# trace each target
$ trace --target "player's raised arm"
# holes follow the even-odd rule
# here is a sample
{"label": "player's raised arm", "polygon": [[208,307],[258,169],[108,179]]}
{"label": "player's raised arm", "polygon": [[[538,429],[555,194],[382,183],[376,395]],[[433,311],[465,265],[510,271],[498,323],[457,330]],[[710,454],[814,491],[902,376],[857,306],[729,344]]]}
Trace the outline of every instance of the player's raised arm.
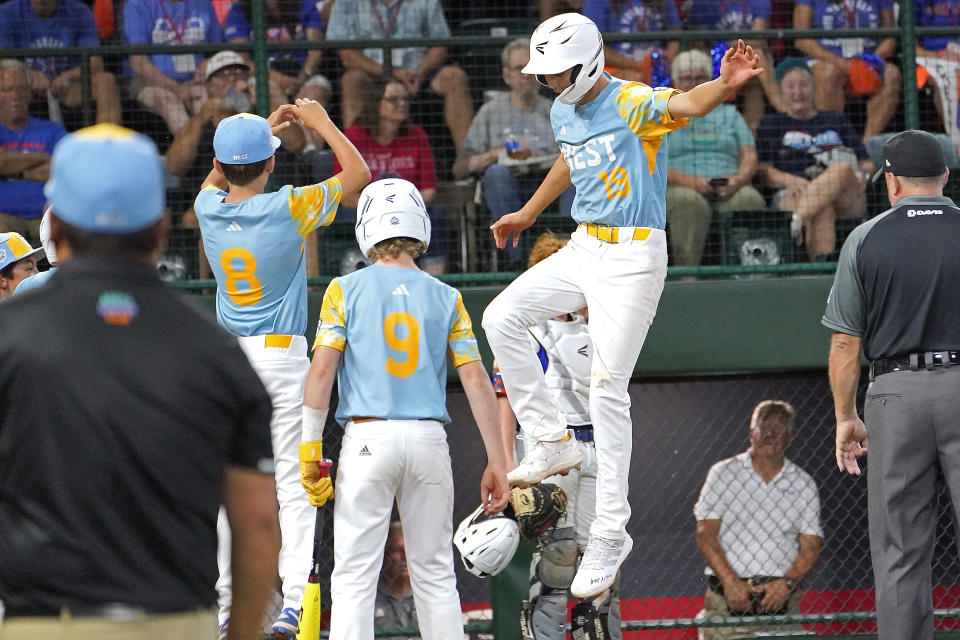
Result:
{"label": "player's raised arm", "polygon": [[481,482],[481,502],[489,514],[500,512],[505,508],[509,493],[504,464],[504,449],[499,427],[497,400],[482,361],[474,360],[461,365],[456,369],[466,394],[474,418],[484,444],[487,458],[487,466]]}
{"label": "player's raised arm", "polygon": [[672,118],[702,117],[722,103],[737,89],[753,77],[758,76],[764,71],[757,67],[758,59],[751,46],[744,44],[743,40],[738,40],[736,47],[729,47],[722,60],[719,77],[696,86],[688,92],[675,94],[669,100],[668,109]]}
{"label": "player's raised arm", "polygon": [[371,179],[371,173],[366,163],[351,141],[346,138],[331,120],[324,107],[314,100],[306,99],[296,99],[295,113],[302,123],[323,137],[334,153],[342,169],[336,176],[340,181],[344,194],[359,192]]}

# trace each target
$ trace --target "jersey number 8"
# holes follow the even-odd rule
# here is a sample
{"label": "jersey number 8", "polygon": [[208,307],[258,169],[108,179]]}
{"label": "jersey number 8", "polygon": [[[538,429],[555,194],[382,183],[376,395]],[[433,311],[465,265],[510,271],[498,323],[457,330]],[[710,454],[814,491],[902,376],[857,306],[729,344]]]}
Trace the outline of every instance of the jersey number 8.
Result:
{"label": "jersey number 8", "polygon": [[[388,356],[386,363],[386,371],[393,376],[403,378],[411,376],[417,368],[419,355],[419,325],[415,317],[405,312],[395,312],[387,315],[384,320],[384,334],[387,345],[392,350],[404,353],[406,357],[402,360],[395,360],[392,356]],[[402,324],[405,328],[405,337],[398,337],[397,326]]]}
{"label": "jersey number 8", "polygon": [[[225,291],[232,301],[239,306],[248,306],[256,304],[261,300],[263,292],[262,284],[255,275],[257,264],[255,257],[249,250],[241,248],[232,248],[226,250],[221,254],[220,265],[226,275]],[[247,288],[241,292],[237,286],[239,282],[247,282]],[[239,262],[240,268],[234,267],[235,261]]]}

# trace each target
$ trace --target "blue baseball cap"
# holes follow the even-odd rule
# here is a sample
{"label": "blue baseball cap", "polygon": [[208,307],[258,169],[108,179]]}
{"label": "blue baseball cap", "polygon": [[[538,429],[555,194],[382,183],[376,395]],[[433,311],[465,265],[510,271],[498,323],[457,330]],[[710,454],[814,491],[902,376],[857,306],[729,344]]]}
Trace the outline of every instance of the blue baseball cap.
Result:
{"label": "blue baseball cap", "polygon": [[216,159],[225,164],[250,164],[271,158],[282,142],[277,137],[272,135],[272,130],[266,119],[250,113],[240,113],[222,120],[217,127],[213,142]]}
{"label": "blue baseball cap", "polygon": [[165,192],[162,160],[154,143],[146,136],[117,125],[105,123],[82,129],[66,136],[55,147],[52,158],[51,178],[43,189],[56,217],[66,223],[81,229],[104,234],[124,234],[141,230],[161,220],[165,209]]}
{"label": "blue baseball cap", "polygon": [[0,270],[4,269],[9,266],[21,260],[39,253],[43,252],[42,248],[34,249],[23,236],[14,232],[0,233]]}

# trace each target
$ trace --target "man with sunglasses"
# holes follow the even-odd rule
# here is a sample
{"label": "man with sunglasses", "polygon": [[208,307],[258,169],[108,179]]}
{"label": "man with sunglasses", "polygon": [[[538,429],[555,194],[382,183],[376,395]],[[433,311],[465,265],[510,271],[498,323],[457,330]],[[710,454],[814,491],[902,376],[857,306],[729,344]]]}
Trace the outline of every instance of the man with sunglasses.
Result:
{"label": "man with sunglasses", "polygon": [[527,330],[548,318],[589,306],[591,311],[590,334],[595,346],[589,402],[598,459],[597,512],[581,564],[570,590],[578,598],[596,597],[611,586],[633,543],[625,528],[631,512],[627,498],[632,432],[628,384],[662,292],[667,268],[664,196],[667,170],[665,134],[686,125],[689,117],[701,117],[723,102],[734,90],[761,73],[752,49],[741,41],[724,55],[720,77],[696,86],[686,93],[617,79],[604,72],[603,42],[597,26],[585,16],[571,13],[549,18],[531,35],[530,62],[522,69],[559,94],[551,110],[551,121],[561,154],[535,193],[520,210],[504,216],[491,226],[498,248],[504,248],[512,234],[515,247],[520,235],[554,199],[572,184],[576,191],[571,215],[580,225],[564,248],[519,276],[484,310],[483,325],[513,407],[525,435],[535,444],[508,477],[514,486],[530,485],[579,465],[582,459],[574,441],[566,437],[567,425],[549,393],[538,357],[528,349]]}

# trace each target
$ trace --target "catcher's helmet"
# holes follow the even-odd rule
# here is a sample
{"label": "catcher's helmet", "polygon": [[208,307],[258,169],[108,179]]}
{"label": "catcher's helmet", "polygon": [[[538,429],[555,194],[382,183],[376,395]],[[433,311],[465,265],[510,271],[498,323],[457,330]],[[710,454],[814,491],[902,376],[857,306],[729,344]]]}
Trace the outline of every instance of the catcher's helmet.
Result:
{"label": "catcher's helmet", "polygon": [[414,185],[408,181],[398,178],[389,178],[376,181],[366,186],[362,191],[359,198],[355,231],[357,242],[364,256],[369,257],[369,250],[380,242],[391,238],[406,237],[421,241],[429,245],[431,233],[431,224],[422,196]]}
{"label": "catcher's helmet", "polygon": [[592,20],[578,13],[565,13],[545,20],[534,30],[530,40],[530,61],[522,71],[527,74],[535,75],[541,84],[547,84],[542,74],[557,74],[570,69],[572,85],[559,94],[557,99],[564,104],[576,104],[596,83],[602,75],[605,63],[603,40],[598,28]]}
{"label": "catcher's helmet", "polygon": [[463,564],[470,573],[480,577],[487,577],[497,575],[508,565],[517,549],[519,542],[519,534],[517,522],[502,513],[487,517],[481,506],[460,523],[454,536],[454,544],[460,552]]}

